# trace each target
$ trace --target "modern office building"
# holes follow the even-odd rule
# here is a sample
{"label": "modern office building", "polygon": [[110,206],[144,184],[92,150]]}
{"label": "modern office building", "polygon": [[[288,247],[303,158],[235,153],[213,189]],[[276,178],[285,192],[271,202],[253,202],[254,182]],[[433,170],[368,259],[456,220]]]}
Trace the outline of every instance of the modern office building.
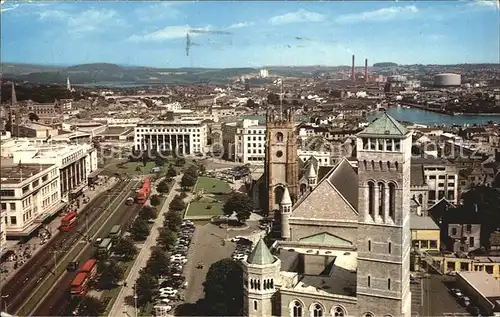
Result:
{"label": "modern office building", "polygon": [[21,163],[13,166],[2,166],[0,188],[2,220],[3,222],[2,229],[7,237],[17,237],[28,236],[38,229],[44,220],[54,215],[67,205],[61,199],[59,169],[57,165],[43,164],[25,164]]}
{"label": "modern office building", "polygon": [[98,161],[96,149],[88,144],[50,144],[45,144],[29,145],[23,148],[17,149],[13,154],[13,163],[30,164],[55,164],[59,170],[61,198],[63,201],[67,202],[81,194],[87,185],[87,178],[89,174],[97,170]]}

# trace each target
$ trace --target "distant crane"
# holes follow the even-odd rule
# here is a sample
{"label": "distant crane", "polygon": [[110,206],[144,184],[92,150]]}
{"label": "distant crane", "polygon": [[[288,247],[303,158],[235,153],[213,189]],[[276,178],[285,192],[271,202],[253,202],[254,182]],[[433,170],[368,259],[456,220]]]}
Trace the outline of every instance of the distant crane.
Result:
{"label": "distant crane", "polygon": [[186,53],[186,56],[189,56],[191,47],[196,46],[201,46],[201,44],[195,43],[191,40],[190,34],[204,34],[225,35],[229,35],[233,34],[231,32],[223,31],[212,30],[196,29],[191,29],[186,32],[186,45],[185,49]]}

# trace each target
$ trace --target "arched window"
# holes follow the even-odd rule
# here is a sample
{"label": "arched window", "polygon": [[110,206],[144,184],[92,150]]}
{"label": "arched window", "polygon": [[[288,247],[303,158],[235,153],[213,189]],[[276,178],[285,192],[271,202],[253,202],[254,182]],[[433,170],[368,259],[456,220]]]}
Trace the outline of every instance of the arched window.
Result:
{"label": "arched window", "polygon": [[279,132],[277,132],[276,135],[276,141],[279,142],[283,142],[284,137],[283,133]]}
{"label": "arched window", "polygon": [[375,198],[375,184],[372,182],[368,182],[368,211],[370,216],[373,217],[374,217],[374,212],[375,212],[374,208]]}
{"label": "arched window", "polygon": [[254,281],[252,278],[250,281],[250,289],[254,289],[254,285],[255,287],[254,282]]}
{"label": "arched window", "polygon": [[371,287],[371,278],[369,275],[367,278],[367,286],[370,287]]}
{"label": "arched window", "polygon": [[368,240],[368,251],[371,252],[371,240]]}
{"label": "arched window", "polygon": [[385,184],[380,182],[378,185],[378,199],[379,203],[378,210],[378,215],[382,217],[383,215],[384,209],[385,203],[386,205],[385,192]]}
{"label": "arched window", "polygon": [[313,317],[323,317],[323,309],[321,305],[319,304],[314,304],[313,311]]}
{"label": "arched window", "polygon": [[391,165],[390,161],[387,161],[387,169],[390,170],[391,166]]}
{"label": "arched window", "polygon": [[389,183],[389,217],[393,219],[394,221],[395,217],[395,210],[396,196],[395,198],[396,192],[396,187],[394,183]]}
{"label": "arched window", "polygon": [[254,307],[254,310],[258,310],[258,303],[255,299],[253,303]]}
{"label": "arched window", "polygon": [[392,252],[392,244],[390,241],[388,244],[388,253],[391,254]]}
{"label": "arched window", "polygon": [[391,290],[391,279],[389,278],[387,282],[388,284],[387,283],[388,290]]}
{"label": "arched window", "polygon": [[363,317],[374,317],[374,314],[370,312],[367,312],[363,314]]}
{"label": "arched window", "polygon": [[395,162],[394,166],[395,164],[395,169],[398,170],[398,164],[399,166],[398,162]]}
{"label": "arched window", "polygon": [[293,306],[293,317],[302,317],[302,306],[300,302],[298,301],[294,301]]}
{"label": "arched window", "polygon": [[333,312],[333,316],[336,317],[341,317],[345,316],[345,312],[343,308],[339,306],[335,306],[337,307],[334,307]]}

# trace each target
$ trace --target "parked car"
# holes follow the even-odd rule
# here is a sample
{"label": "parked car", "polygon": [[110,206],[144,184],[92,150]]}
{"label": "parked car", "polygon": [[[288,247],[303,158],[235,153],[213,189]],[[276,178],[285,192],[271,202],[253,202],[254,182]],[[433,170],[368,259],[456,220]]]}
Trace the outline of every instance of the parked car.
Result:
{"label": "parked car", "polygon": [[454,288],[450,290],[451,293],[454,297],[459,298],[463,297],[464,296],[461,290],[456,288]]}
{"label": "parked car", "polygon": [[464,306],[465,307],[467,307],[471,305],[471,302],[469,297],[465,296],[464,296],[459,299],[460,304]]}

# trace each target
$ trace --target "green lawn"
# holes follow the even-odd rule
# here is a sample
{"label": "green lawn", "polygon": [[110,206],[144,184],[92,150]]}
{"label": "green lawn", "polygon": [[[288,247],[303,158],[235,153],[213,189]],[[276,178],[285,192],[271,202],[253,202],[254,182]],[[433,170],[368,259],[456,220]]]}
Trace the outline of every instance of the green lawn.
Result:
{"label": "green lawn", "polygon": [[195,191],[198,191],[202,189],[204,190],[204,193],[230,193],[231,189],[228,183],[219,179],[200,176],[196,184]]}
{"label": "green lawn", "polygon": [[[153,162],[148,162],[145,167],[142,162],[128,162],[123,165],[123,169],[114,164],[105,168],[111,171],[121,173],[125,173],[130,175],[134,175],[153,174],[151,171],[152,168],[156,167],[156,164]],[[159,173],[163,173],[167,171],[168,166],[166,165],[162,167]],[[139,166],[140,170],[140,171],[135,169]]]}
{"label": "green lawn", "polygon": [[[199,217],[208,216],[206,217],[217,216],[222,215],[222,206],[220,203],[208,202],[191,202],[185,216],[188,217]],[[210,210],[206,207],[211,206]]]}

